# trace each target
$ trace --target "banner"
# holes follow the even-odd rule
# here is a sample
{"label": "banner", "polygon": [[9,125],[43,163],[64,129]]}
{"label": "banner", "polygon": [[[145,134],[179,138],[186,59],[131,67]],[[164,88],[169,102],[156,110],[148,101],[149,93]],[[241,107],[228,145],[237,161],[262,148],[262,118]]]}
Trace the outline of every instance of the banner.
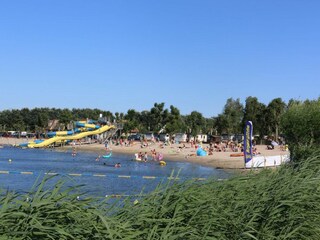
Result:
{"label": "banner", "polygon": [[246,164],[251,161],[253,157],[252,150],[252,140],[253,128],[252,123],[251,121],[247,121],[245,125],[244,134],[244,156],[245,164]]}
{"label": "banner", "polygon": [[275,167],[279,166],[282,164],[290,161],[290,156],[289,154],[284,154],[286,155],[265,156],[254,156],[251,161],[252,162],[247,163],[246,168],[258,168]]}

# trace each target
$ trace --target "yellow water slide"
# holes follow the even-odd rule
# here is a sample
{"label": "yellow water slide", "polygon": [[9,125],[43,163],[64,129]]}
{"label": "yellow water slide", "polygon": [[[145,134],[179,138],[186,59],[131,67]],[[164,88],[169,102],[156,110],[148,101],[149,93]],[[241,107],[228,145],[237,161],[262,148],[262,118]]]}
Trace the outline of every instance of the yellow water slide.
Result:
{"label": "yellow water slide", "polygon": [[39,143],[31,142],[26,145],[30,148],[36,148],[45,147],[53,143],[68,140],[76,140],[89,136],[103,133],[111,129],[115,128],[112,124],[111,126],[105,125],[107,126],[103,126],[96,130],[90,131],[82,132],[78,134],[65,136],[56,136],[43,141]]}

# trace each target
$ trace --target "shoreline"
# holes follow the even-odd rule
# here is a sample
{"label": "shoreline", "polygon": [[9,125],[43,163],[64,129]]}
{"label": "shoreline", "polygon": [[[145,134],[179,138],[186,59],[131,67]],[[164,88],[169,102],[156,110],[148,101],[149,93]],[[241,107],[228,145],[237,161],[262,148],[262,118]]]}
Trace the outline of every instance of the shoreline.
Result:
{"label": "shoreline", "polygon": [[[109,147],[114,153],[130,155],[134,158],[134,154],[140,152],[145,153],[146,151],[151,160],[151,150],[154,150],[158,153],[163,154],[165,161],[176,161],[193,163],[218,169],[235,170],[245,170],[244,165],[244,156],[236,157],[231,157],[230,154],[235,153],[230,151],[222,152],[215,152],[211,155],[203,156],[196,156],[196,149],[191,147],[189,143],[185,143],[185,148],[182,148],[183,145],[177,143],[166,146],[158,142],[154,143],[142,148],[140,142],[134,142],[134,144],[130,146],[124,146],[111,144]],[[84,151],[97,153],[99,155],[105,154],[106,150],[104,144],[92,143],[93,144],[70,145],[54,148],[58,151],[62,151],[68,149],[72,150],[74,146],[77,151]],[[280,150],[279,146],[272,150],[267,150],[267,145],[256,145],[257,151],[260,152],[260,156],[266,156],[285,155],[289,152]],[[27,142],[29,141],[24,138],[6,138],[0,137],[0,145],[14,145]],[[207,148],[208,144],[202,144],[203,148]]]}
{"label": "shoreline", "polygon": [[[177,143],[162,149],[160,147],[153,145],[143,148],[135,146],[128,147],[111,145],[110,148],[113,153],[128,155],[134,157],[134,153],[143,152],[141,153],[147,152],[150,160],[151,150],[155,149],[158,152],[162,153],[164,161],[173,161],[186,162],[193,163],[209,167],[220,169],[228,169],[232,170],[235,169],[244,170],[244,161],[243,157],[229,157],[226,155],[230,155],[230,152],[214,152],[214,154],[209,156],[190,156],[190,154],[195,155],[197,150],[193,149],[184,149],[179,152]],[[80,145],[76,145],[76,150],[79,151],[93,152],[102,155],[106,152],[104,144],[96,144]],[[73,146],[66,146],[59,148],[62,150],[72,150]]]}

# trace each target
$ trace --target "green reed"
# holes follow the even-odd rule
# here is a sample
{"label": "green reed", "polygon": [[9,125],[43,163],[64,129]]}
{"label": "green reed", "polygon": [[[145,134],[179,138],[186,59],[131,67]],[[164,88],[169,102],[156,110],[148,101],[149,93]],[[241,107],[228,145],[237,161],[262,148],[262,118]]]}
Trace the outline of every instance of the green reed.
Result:
{"label": "green reed", "polygon": [[78,201],[79,187],[65,187],[65,181],[60,181],[52,187],[45,187],[50,179],[43,179],[30,193],[20,194],[9,192],[2,192],[0,196],[0,235],[6,239],[169,239],[281,239],[320,239],[320,191],[320,153],[318,150],[308,158],[298,164],[289,164],[272,170],[268,169],[257,172],[253,171],[245,175],[240,175],[224,181],[218,181],[211,179],[204,182],[190,181],[181,183],[175,182],[168,182],[160,184],[153,192],[145,196],[125,198],[114,201],[82,197]]}

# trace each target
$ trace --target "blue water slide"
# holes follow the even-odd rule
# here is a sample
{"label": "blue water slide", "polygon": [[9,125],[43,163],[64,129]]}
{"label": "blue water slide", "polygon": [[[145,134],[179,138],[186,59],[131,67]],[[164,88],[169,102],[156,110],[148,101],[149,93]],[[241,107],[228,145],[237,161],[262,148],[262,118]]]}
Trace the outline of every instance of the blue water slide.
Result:
{"label": "blue water slide", "polygon": [[[27,146],[31,143],[28,142],[26,143],[22,143],[18,145],[21,147],[29,147]],[[33,143],[37,144],[42,142],[45,141],[41,139],[37,139],[33,141],[35,142]]]}
{"label": "blue water slide", "polygon": [[79,127],[88,128],[88,130],[92,129],[91,130],[99,129],[100,127],[99,125],[84,123],[80,122],[76,122],[76,126]]}
{"label": "blue water slide", "polygon": [[88,120],[89,125],[90,124],[94,124],[98,122],[99,121],[95,120],[89,119],[91,120]]}
{"label": "blue water slide", "polygon": [[75,129],[67,131],[50,132],[47,133],[48,137],[51,137],[49,138],[56,136],[69,135],[73,135],[73,134],[81,132],[82,131],[78,128],[75,128]]}
{"label": "blue water slide", "polygon": [[[75,135],[73,134],[77,133],[81,132],[81,129],[78,128],[87,128],[87,131],[92,131],[100,128],[100,126],[98,125],[92,124],[94,121],[95,120],[90,120],[89,123],[76,122],[76,126],[79,127],[72,130],[66,131],[48,132],[47,135],[50,138],[57,136]],[[92,123],[90,123],[91,121]]]}

